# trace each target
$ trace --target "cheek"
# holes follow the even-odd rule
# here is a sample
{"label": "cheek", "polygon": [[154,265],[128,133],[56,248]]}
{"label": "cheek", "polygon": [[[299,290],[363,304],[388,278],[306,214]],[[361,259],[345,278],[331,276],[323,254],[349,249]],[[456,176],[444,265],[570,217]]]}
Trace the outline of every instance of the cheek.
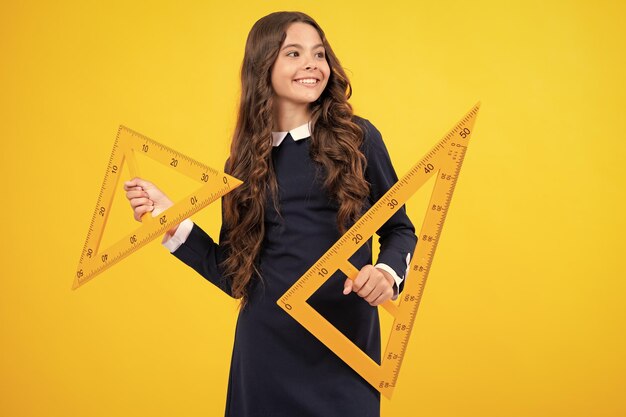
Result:
{"label": "cheek", "polygon": [[322,71],[324,75],[324,82],[326,86],[328,84],[331,73],[330,69],[327,65],[326,67],[322,69]]}
{"label": "cheek", "polygon": [[285,85],[291,84],[292,78],[292,74],[286,66],[280,66],[282,67],[275,68],[272,72],[271,79],[272,85],[275,89],[278,88],[285,88]]}
{"label": "cheek", "polygon": [[271,84],[272,88],[274,91],[279,93],[285,90],[285,79],[283,75],[282,75],[280,71],[273,71],[272,73],[271,80]]}
{"label": "cheek", "polygon": [[326,61],[325,65],[321,66],[320,69],[324,75],[326,81],[329,79],[330,75],[330,68],[327,62]]}
{"label": "cheek", "polygon": [[277,85],[277,79],[276,75],[277,75],[275,71],[272,71],[271,76],[271,80],[270,78],[271,84],[271,86],[274,91],[276,91]]}

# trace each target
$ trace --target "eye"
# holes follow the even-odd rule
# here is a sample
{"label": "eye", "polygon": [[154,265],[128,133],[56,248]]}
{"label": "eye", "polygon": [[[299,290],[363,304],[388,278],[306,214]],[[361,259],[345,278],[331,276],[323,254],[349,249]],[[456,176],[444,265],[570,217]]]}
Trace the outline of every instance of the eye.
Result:
{"label": "eye", "polygon": [[[287,56],[292,56],[292,54],[298,54],[298,52],[296,51],[292,51],[288,53],[287,52]],[[299,55],[294,55],[297,56]]]}
{"label": "eye", "polygon": [[325,57],[325,53],[323,52],[318,52],[318,54],[317,54],[320,58],[324,58]]}

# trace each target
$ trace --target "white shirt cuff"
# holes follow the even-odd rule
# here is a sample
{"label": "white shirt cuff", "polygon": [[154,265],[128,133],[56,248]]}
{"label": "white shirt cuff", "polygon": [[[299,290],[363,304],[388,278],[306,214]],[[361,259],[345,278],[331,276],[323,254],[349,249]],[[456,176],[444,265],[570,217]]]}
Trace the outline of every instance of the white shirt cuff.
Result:
{"label": "white shirt cuff", "polygon": [[185,242],[189,235],[193,227],[194,223],[189,219],[184,219],[179,225],[174,235],[165,234],[163,238],[162,243],[170,252],[174,252]]}
{"label": "white shirt cuff", "polygon": [[407,276],[409,271],[411,254],[408,252],[406,261],[407,267],[404,278],[399,277],[393,269],[387,265],[383,263],[379,263],[375,265],[375,267],[383,270],[391,274],[394,279],[396,284],[393,288],[394,292],[392,300],[397,300],[400,285]]}

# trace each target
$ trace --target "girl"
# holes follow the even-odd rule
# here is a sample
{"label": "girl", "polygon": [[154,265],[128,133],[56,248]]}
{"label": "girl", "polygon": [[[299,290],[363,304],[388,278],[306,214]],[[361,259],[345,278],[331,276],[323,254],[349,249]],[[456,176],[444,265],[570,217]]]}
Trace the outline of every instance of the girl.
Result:
{"label": "girl", "polygon": [[[245,182],[222,199],[222,226],[218,244],[189,218],[163,236],[163,244],[178,258],[226,293],[241,300],[232,355],[225,415],[235,417],[372,417],[380,415],[380,393],[275,303],[295,281],[333,245],[343,233],[398,180],[379,131],[367,120],[354,115],[350,104],[351,84],[320,27],[311,17],[299,12],[275,12],[257,21],[248,35],[241,72],[241,94],[239,111],[225,172]],[[375,361],[380,363],[380,334],[377,305],[398,296],[417,240],[404,206],[379,229],[381,250],[376,267],[372,265],[371,239],[349,259],[360,271],[354,282],[338,271],[307,301]],[[173,204],[154,184],[136,177],[124,185],[136,220],[149,211],[154,217]]]}

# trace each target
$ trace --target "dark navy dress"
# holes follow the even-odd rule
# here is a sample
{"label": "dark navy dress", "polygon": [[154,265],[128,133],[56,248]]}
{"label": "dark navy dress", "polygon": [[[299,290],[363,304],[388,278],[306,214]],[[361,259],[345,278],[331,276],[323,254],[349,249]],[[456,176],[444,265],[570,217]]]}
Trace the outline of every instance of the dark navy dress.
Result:
{"label": "dark navy dress", "polygon": [[[273,148],[272,156],[279,187],[280,217],[268,198],[265,211],[265,235],[259,260],[262,281],[255,277],[247,307],[239,312],[232,355],[225,415],[229,417],[380,417],[380,393],[275,303],[340,237],[336,227],[337,206],[322,187],[324,177],[320,169],[309,157],[310,138],[296,141],[288,134],[278,147]],[[380,364],[381,345],[378,311],[355,293],[342,294],[345,275],[338,271],[308,300],[311,305],[373,359]],[[370,183],[371,193],[366,209],[379,198],[398,180],[379,131],[368,120],[355,116],[354,120],[364,129],[364,143],[362,149],[367,159],[366,180]],[[195,224],[188,238],[173,254],[231,296],[230,287],[222,278],[218,265],[225,251]],[[401,277],[405,276],[407,268],[407,253],[413,254],[417,238],[403,206],[379,231],[381,249],[377,262],[387,264]],[[371,239],[349,259],[357,269],[372,263]],[[222,228],[220,240],[225,236]]]}

